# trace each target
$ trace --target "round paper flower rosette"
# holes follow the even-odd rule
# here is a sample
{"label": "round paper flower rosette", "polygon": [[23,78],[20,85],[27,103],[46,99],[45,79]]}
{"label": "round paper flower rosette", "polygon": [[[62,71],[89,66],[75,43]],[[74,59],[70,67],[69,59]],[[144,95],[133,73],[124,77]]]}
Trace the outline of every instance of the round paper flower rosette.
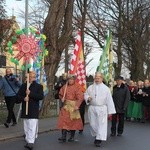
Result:
{"label": "round paper flower rosette", "polygon": [[44,34],[42,34],[36,29],[32,27],[31,27],[27,29],[17,30],[16,32],[16,36],[13,36],[10,41],[9,41],[7,45],[8,47],[8,51],[11,56],[11,62],[16,63],[14,64],[19,65],[20,61],[22,63],[22,67],[21,65],[22,70],[25,70],[25,68],[24,64],[27,64],[27,68],[31,68],[32,64],[31,63],[31,58],[34,62],[34,66],[35,64],[38,68],[39,67],[41,66],[41,62],[44,57],[45,56],[49,53],[48,52],[45,47],[45,43],[46,37]]}

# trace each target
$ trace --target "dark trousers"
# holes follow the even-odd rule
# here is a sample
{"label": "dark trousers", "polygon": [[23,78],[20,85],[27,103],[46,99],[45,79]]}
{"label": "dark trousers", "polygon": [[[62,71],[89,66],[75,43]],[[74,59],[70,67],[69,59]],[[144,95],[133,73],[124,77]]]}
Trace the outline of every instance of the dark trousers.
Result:
{"label": "dark trousers", "polygon": [[[122,134],[123,133],[124,125],[124,113],[115,113],[117,114],[113,114],[112,117],[112,123],[111,132],[115,134],[116,134],[116,128],[118,133],[118,134]],[[117,124],[117,119],[118,121],[118,127]]]}
{"label": "dark trousers", "polygon": [[[62,139],[66,139],[67,134],[67,130],[66,129],[62,129]],[[75,134],[75,130],[70,130],[70,138],[74,138]]]}
{"label": "dark trousers", "polygon": [[11,123],[12,120],[14,124],[15,122],[16,124],[16,118],[13,110],[14,108],[14,107],[16,100],[16,96],[13,96],[9,97],[5,97],[5,100],[8,112],[8,116],[6,122],[7,123]]}
{"label": "dark trousers", "polygon": [[[86,105],[85,101],[83,101],[80,106],[79,110],[82,121],[84,127],[85,121],[84,117],[85,113],[85,105]],[[81,129],[81,131],[82,131],[82,130]]]}
{"label": "dark trousers", "polygon": [[144,120],[150,120],[150,106],[144,106]]}
{"label": "dark trousers", "polygon": [[71,134],[70,138],[74,138],[75,134],[75,130],[70,130]]}

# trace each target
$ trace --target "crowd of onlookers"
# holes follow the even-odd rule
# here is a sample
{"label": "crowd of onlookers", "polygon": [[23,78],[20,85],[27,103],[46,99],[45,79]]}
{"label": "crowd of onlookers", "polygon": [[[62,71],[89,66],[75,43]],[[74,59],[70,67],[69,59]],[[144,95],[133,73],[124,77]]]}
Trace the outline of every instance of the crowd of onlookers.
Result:
{"label": "crowd of onlookers", "polygon": [[132,80],[130,80],[128,87],[130,91],[131,97],[129,102],[128,105],[126,112],[126,119],[130,121],[138,121],[143,123],[147,120],[150,120],[150,81],[147,79],[146,79],[143,81],[139,80],[137,83]]}

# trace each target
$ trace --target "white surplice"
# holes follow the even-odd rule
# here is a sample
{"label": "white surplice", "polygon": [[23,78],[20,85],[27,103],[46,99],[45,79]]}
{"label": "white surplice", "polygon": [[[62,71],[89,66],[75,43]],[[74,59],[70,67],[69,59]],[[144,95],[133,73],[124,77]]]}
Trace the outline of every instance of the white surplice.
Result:
{"label": "white surplice", "polygon": [[[107,126],[108,114],[114,114],[116,113],[113,101],[110,90],[106,85],[102,83],[98,84],[95,84],[95,83],[90,86],[89,86],[84,95],[85,100],[87,105],[89,105],[88,112],[88,116],[91,129],[91,132],[92,136],[96,137],[97,140],[101,140],[105,141],[107,138]],[[89,104],[88,99],[90,97],[92,97],[92,100]]]}

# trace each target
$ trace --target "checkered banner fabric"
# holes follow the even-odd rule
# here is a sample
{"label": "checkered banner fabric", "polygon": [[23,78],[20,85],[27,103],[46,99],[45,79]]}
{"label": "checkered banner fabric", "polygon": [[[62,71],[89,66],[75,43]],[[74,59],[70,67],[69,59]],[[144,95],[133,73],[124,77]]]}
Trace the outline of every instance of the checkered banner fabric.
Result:
{"label": "checkered banner fabric", "polygon": [[71,62],[70,74],[75,74],[77,77],[76,81],[85,89],[86,89],[86,77],[85,64],[83,55],[82,44],[81,37],[81,33],[79,30],[77,37],[74,51]]}
{"label": "checkered banner fabric", "polygon": [[84,61],[80,60],[79,61],[76,73],[77,78],[77,82],[83,87],[86,89],[86,75],[85,68]]}

